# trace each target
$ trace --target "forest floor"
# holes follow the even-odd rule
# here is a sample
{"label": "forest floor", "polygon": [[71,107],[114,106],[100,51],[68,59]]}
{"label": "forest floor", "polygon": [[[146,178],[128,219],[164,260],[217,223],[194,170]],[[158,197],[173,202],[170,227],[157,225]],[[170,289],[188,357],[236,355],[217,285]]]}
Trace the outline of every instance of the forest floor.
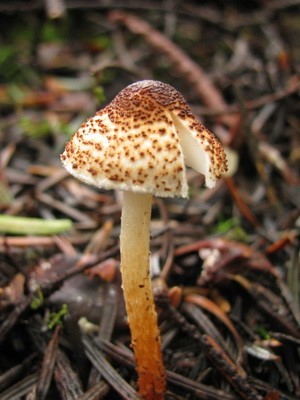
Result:
{"label": "forest floor", "polygon": [[54,400],[139,399],[137,381],[121,287],[119,241],[122,198],[119,192],[100,190],[84,184],[69,175],[61,165],[60,156],[68,139],[86,119],[110,102],[119,91],[131,83],[144,79],[155,79],[170,84],[183,94],[197,118],[216,135],[226,148],[230,170],[213,191],[205,188],[203,177],[191,170],[187,171],[190,190],[189,199],[154,199],[151,226],[151,262],[154,294],[158,312],[164,362],[167,373],[167,399],[236,399],[295,400],[300,398],[300,177],[300,101],[300,11],[300,1],[215,1],[122,1],[34,0],[30,2],[13,0],[0,3],[0,369],[0,399],[47,399]]}

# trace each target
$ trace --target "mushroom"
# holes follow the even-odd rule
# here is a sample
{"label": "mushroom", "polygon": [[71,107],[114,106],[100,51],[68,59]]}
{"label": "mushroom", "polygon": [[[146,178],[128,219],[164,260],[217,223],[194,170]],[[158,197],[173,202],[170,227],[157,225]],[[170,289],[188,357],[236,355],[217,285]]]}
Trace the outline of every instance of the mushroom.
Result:
{"label": "mushroom", "polygon": [[185,164],[204,175],[206,186],[213,189],[217,179],[227,171],[226,157],[221,145],[212,133],[196,120],[182,95],[171,86],[158,81],[144,80],[133,84],[122,90],[111,103],[97,113],[80,127],[67,144],[61,159],[64,166],[74,176],[84,182],[105,189],[116,189],[124,191],[121,222],[120,244],[122,285],[137,368],[139,392],[143,399],[164,400],[166,384],[157,319],[153,297],[149,267],[149,239],[152,196],[171,197],[177,196],[188,197],[188,187],[185,168]]}

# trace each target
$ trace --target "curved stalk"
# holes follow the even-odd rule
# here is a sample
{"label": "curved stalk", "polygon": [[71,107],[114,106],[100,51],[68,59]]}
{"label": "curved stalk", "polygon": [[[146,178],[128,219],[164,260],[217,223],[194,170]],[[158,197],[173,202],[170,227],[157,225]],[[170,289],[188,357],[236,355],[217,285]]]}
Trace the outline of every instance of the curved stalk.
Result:
{"label": "curved stalk", "polygon": [[122,213],[120,241],[121,261],[122,285],[134,352],[137,366],[139,392],[143,399],[148,400],[164,400],[166,381],[162,358],[160,338],[151,284],[149,260],[150,222],[151,215],[152,195],[129,192],[124,192],[124,196]]}

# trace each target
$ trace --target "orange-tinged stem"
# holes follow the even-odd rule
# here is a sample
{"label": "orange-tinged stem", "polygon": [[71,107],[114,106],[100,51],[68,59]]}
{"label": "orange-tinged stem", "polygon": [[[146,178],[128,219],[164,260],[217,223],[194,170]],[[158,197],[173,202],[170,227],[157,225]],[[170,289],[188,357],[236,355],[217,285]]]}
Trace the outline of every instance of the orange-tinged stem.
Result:
{"label": "orange-tinged stem", "polygon": [[157,316],[155,308],[151,284],[149,264],[150,220],[151,216],[152,195],[128,192],[124,192],[120,239],[121,261],[122,285],[134,352],[137,366],[139,392],[143,399],[148,400],[163,400],[165,395],[166,381],[162,358],[160,337],[157,322]]}

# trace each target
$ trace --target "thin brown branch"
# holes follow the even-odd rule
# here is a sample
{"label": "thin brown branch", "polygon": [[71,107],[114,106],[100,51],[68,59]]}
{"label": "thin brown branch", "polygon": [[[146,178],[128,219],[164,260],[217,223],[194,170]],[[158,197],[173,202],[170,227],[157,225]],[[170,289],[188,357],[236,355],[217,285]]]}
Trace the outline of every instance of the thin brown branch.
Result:
{"label": "thin brown branch", "polygon": [[[222,95],[202,68],[195,62],[180,48],[160,32],[150,26],[147,22],[132,14],[120,11],[112,11],[109,15],[109,19],[113,22],[123,24],[132,32],[143,36],[147,43],[156,51],[167,56],[175,69],[193,88],[203,103],[212,108],[226,108],[227,104]],[[232,128],[237,124],[236,116],[232,115],[221,115],[219,121]]]}

